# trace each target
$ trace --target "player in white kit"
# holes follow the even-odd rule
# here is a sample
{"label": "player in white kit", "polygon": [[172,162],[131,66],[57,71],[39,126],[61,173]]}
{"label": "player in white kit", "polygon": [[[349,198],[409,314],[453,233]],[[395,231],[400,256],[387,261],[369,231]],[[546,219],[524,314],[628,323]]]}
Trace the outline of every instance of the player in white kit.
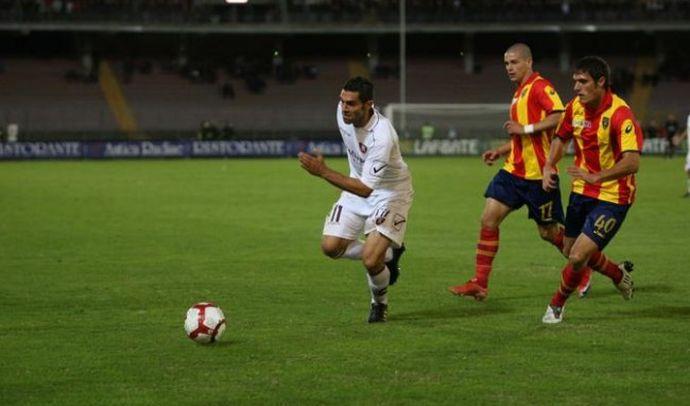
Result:
{"label": "player in white kit", "polygon": [[[321,247],[324,254],[332,258],[345,258],[362,260],[365,268],[371,293],[371,303],[368,322],[386,322],[388,305],[387,288],[396,282],[399,275],[398,261],[405,249],[403,242],[407,224],[408,214],[414,195],[411,183],[411,174],[401,156],[397,134],[391,123],[373,107],[373,83],[359,76],[347,81],[340,94],[340,102],[337,109],[337,122],[347,152],[350,170],[349,177],[326,166],[322,156],[301,152],[299,158],[301,166],[312,175],[320,177],[342,190],[341,196],[325,219]],[[358,240],[362,233],[365,237],[364,241]]]}

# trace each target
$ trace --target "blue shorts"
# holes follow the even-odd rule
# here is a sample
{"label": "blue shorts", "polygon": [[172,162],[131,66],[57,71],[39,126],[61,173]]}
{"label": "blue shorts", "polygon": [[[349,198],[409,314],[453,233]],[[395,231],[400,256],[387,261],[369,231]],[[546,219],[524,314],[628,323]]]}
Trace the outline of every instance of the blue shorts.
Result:
{"label": "blue shorts", "polygon": [[542,180],[526,180],[511,174],[505,170],[501,169],[495,176],[487,187],[484,197],[491,198],[499,201],[513,209],[518,209],[526,204],[529,212],[528,217],[532,219],[539,225],[544,225],[558,223],[563,224],[564,220],[563,209],[561,201],[560,190],[557,185],[555,190],[547,192],[542,189]]}
{"label": "blue shorts", "polygon": [[581,233],[586,235],[596,243],[600,250],[603,250],[615,235],[619,229],[623,222],[629,209],[630,205],[620,205],[600,200],[579,194],[571,193],[567,210],[565,229],[565,233],[566,237],[575,238]]}

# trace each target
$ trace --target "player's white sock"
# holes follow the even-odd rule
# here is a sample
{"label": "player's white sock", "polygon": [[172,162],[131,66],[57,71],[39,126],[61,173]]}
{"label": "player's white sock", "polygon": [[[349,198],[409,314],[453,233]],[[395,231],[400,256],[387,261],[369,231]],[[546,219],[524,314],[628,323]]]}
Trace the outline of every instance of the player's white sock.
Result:
{"label": "player's white sock", "polygon": [[358,240],[354,240],[347,247],[342,255],[342,258],[345,258],[359,260],[362,258],[362,254],[364,245],[364,243]]}
{"label": "player's white sock", "polygon": [[368,282],[372,296],[372,303],[378,303],[387,304],[387,288],[389,284],[390,273],[387,267],[384,267],[384,270],[373,276],[367,273]]}
{"label": "player's white sock", "polygon": [[[364,248],[364,243],[358,240],[355,240],[350,243],[345,250],[341,257],[351,259],[358,260],[362,258],[363,246]],[[393,257],[393,253],[392,248],[389,247],[386,251],[385,255],[384,262],[390,261]]]}

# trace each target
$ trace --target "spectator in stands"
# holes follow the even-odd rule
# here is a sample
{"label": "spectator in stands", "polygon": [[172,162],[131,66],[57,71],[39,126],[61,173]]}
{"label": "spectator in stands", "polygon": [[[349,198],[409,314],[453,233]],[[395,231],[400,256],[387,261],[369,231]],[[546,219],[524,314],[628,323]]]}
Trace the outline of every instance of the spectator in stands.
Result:
{"label": "spectator in stands", "polygon": [[17,142],[19,139],[19,125],[15,123],[11,123],[7,125],[7,142]]}
{"label": "spectator in stands", "polygon": [[273,73],[276,79],[276,80],[280,81],[285,69],[284,60],[281,54],[278,50],[274,50],[272,58],[272,67]]}
{"label": "spectator in stands", "polygon": [[234,128],[229,122],[225,121],[220,131],[221,138],[224,140],[230,140],[234,138],[235,134],[235,130]]}
{"label": "spectator in stands", "polygon": [[649,121],[645,127],[644,131],[646,138],[650,139],[659,137],[660,136],[658,124],[656,120],[653,119]]}
{"label": "spectator in stands", "polygon": [[668,147],[666,151],[666,158],[672,158],[675,152],[676,146],[676,136],[679,129],[679,125],[677,119],[673,114],[669,114],[666,121],[664,125],[664,134],[666,139],[668,143]]}
{"label": "spectator in stands", "polygon": [[421,136],[424,141],[428,141],[432,140],[434,136],[435,130],[434,126],[429,122],[426,122],[422,125],[421,130]]}
{"label": "spectator in stands", "polygon": [[219,138],[219,131],[215,124],[207,120],[202,123],[199,131],[196,137],[200,140],[215,140]]}
{"label": "spectator in stands", "polygon": [[303,68],[303,74],[306,79],[316,79],[318,76],[318,69],[316,66],[312,65],[305,65]]}

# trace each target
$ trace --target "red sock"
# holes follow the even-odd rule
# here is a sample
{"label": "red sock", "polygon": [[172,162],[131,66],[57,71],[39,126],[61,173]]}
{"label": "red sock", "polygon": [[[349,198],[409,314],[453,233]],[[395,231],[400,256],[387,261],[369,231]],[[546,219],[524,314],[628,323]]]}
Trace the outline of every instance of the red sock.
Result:
{"label": "red sock", "polygon": [[548,240],[553,245],[558,248],[559,252],[561,252],[562,254],[563,248],[564,232],[564,228],[559,226],[558,228],[558,232],[552,239]]}
{"label": "red sock", "polygon": [[552,306],[562,307],[570,295],[578,286],[583,276],[583,272],[578,272],[574,270],[571,264],[569,264],[562,270],[562,277],[559,288],[552,298],[551,303]]}
{"label": "red sock", "polygon": [[613,280],[616,284],[620,282],[622,278],[622,273],[620,269],[618,264],[612,261],[601,251],[596,251],[590,258],[587,265],[596,271],[608,277]]}
{"label": "red sock", "polygon": [[485,288],[488,286],[488,279],[492,269],[492,263],[499,247],[499,228],[493,229],[486,227],[481,227],[480,236],[477,246],[476,255],[475,280],[479,285]]}

